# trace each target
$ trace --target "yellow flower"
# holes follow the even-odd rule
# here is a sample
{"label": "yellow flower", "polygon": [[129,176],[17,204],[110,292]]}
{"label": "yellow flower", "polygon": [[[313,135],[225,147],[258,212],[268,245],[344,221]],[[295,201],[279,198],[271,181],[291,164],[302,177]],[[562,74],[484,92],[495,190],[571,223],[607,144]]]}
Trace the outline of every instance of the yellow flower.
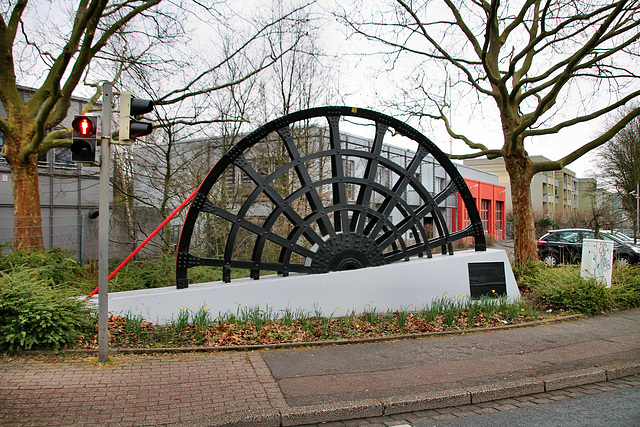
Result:
{"label": "yellow flower", "polygon": [[492,290],[492,293],[496,293],[496,291],[494,290]]}
{"label": "yellow flower", "polygon": [[358,324],[356,324],[356,328],[360,328],[360,325]]}
{"label": "yellow flower", "polygon": [[458,296],[455,296],[454,299],[457,300],[458,298]]}
{"label": "yellow flower", "polygon": [[203,311],[206,311],[207,309],[207,307],[203,307]]}
{"label": "yellow flower", "polygon": [[185,309],[182,307],[180,307],[181,312],[183,310]]}

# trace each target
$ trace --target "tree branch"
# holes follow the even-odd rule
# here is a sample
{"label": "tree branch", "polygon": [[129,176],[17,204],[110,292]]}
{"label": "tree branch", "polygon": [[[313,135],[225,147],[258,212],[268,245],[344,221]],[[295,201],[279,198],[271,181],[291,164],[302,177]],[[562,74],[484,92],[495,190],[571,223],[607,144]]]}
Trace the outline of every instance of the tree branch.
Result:
{"label": "tree branch", "polygon": [[640,107],[639,107],[632,110],[607,131],[597,138],[582,146],[566,156],[557,161],[553,161],[534,163],[533,166],[535,173],[543,171],[549,171],[562,169],[588,152],[612,140],[615,135],[626,126],[635,118],[640,116]]}
{"label": "tree branch", "polygon": [[[487,95],[493,96],[492,92],[484,88],[477,83],[474,75],[464,66],[462,61],[453,57],[434,40],[429,34],[419,18],[409,6],[401,0],[397,0],[400,5],[411,15],[416,24],[421,30],[421,34],[429,43],[433,47],[439,52],[443,59],[450,63],[460,70],[467,77],[467,81],[478,91]],[[481,49],[476,39],[466,26],[461,18],[455,23],[465,34],[471,43],[479,57]],[[457,9],[447,0],[445,2],[448,4],[455,16]],[[410,50],[403,46],[398,46],[404,50]],[[382,42],[389,44],[386,40]]]}
{"label": "tree branch", "polygon": [[626,104],[633,99],[640,96],[640,89],[623,98],[618,101],[590,114],[578,117],[562,122],[551,128],[543,129],[527,130],[522,133],[523,137],[547,135],[557,133],[561,130],[580,123],[585,123],[612,111]]}
{"label": "tree branch", "polygon": [[490,150],[486,149],[488,150],[483,150],[479,152],[467,154],[459,155],[448,155],[449,158],[455,160],[472,159],[481,157],[486,156],[489,160],[498,158],[502,157],[502,152],[499,150]]}
{"label": "tree branch", "polygon": [[595,32],[584,46],[571,56],[564,71],[556,78],[552,90],[540,101],[538,106],[533,113],[523,115],[520,125],[514,130],[514,134],[520,134],[530,126],[555,103],[557,97],[560,91],[572,76],[574,69],[587,54],[597,45],[607,29],[620,14],[626,1],[622,0],[615,8]]}
{"label": "tree branch", "polygon": [[[175,103],[191,96],[209,91],[216,90],[230,86],[228,85],[215,86],[211,88],[193,92],[189,92],[191,87],[208,75],[223,66],[245,49],[253,42],[259,38],[270,28],[287,19],[295,13],[307,7],[310,3],[307,3],[292,10],[285,15],[265,25],[222,61],[214,66],[203,72],[190,81],[185,87],[169,92],[157,100],[158,105]],[[242,82],[263,69],[271,65],[273,62],[259,70],[250,73],[244,78],[238,79],[236,84]],[[275,61],[287,52],[285,52],[273,60]],[[174,98],[170,98],[181,93],[183,94]],[[286,51],[290,51],[295,44]],[[165,100],[170,99],[169,102]]]}
{"label": "tree branch", "polygon": [[[27,4],[27,0],[19,0],[16,4],[12,12],[8,25],[5,22],[1,14],[0,17],[0,52],[5,52],[0,58],[0,99],[6,111],[8,117],[12,116],[14,112],[10,110],[10,106],[20,102],[20,97],[17,89],[15,71],[15,66],[12,53],[17,29],[20,24],[22,14]],[[4,123],[0,122],[4,134],[9,130],[7,121]]]}

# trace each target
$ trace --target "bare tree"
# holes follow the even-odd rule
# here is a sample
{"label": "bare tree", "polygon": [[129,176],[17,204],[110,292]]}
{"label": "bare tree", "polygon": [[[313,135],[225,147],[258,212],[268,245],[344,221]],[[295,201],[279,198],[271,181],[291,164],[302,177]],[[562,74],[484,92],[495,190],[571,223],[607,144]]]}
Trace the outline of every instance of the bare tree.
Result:
{"label": "bare tree", "polygon": [[[515,227],[515,260],[520,262],[537,257],[530,189],[531,178],[538,172],[560,169],[608,141],[640,113],[640,108],[632,109],[613,123],[602,135],[573,150],[568,148],[565,156],[555,161],[532,163],[526,146],[542,137],[611,115],[640,94],[638,86],[638,60],[640,4],[637,0],[580,0],[568,2],[563,0],[484,1],[450,0],[423,2],[398,0],[390,7],[358,4],[354,10],[340,14],[341,18],[355,34],[381,44],[391,67],[408,73],[406,79],[414,86],[395,105],[409,115],[441,121],[451,137],[463,141],[474,153],[451,156],[455,158],[486,157],[490,159],[503,157],[510,177]],[[451,124],[456,107],[463,100],[478,106],[473,113],[500,123],[503,138],[492,147],[484,134],[475,138],[457,132]]]}
{"label": "bare tree", "polygon": [[621,199],[623,208],[628,218],[634,225],[634,236],[638,235],[636,195],[634,193],[640,180],[640,118],[635,118],[598,151],[597,158],[603,180]]}
{"label": "bare tree", "polygon": [[[318,36],[323,20],[312,16],[309,9],[296,11],[298,12],[290,17],[299,23],[296,27],[288,30],[281,24],[281,31],[276,32],[269,40],[271,50],[275,53],[283,51],[295,41],[300,41],[285,56],[264,75],[264,104],[271,118],[288,114],[292,112],[317,106],[335,103],[338,96],[338,76],[336,75],[338,60],[326,53]],[[282,2],[277,0],[272,7],[272,18],[279,16],[284,12]]]}
{"label": "bare tree", "polygon": [[[237,38],[231,37],[222,38],[224,57],[230,58],[217,69],[225,80],[239,83],[210,93],[197,107],[199,126],[193,126],[196,117],[185,120],[175,120],[180,116],[175,107],[161,106],[157,112],[163,115],[158,121],[162,136],[143,148],[145,154],[135,156],[137,190],[134,196],[138,204],[154,209],[165,218],[170,211],[168,207],[175,206],[196,188],[218,159],[247,133],[267,121],[291,112],[325,103],[336,94],[330,69],[322,64],[327,57],[318,44],[318,27],[306,9],[286,10],[281,1],[276,0],[269,6],[271,13],[264,16],[262,25],[274,23],[260,45],[260,54],[280,59],[267,70],[240,81],[246,74],[248,56],[252,50],[245,50],[242,55],[232,55],[237,49]],[[224,178],[219,180],[210,194],[211,200],[219,207],[231,211],[247,197],[251,190],[250,179],[232,166]],[[195,246],[211,257],[219,254],[226,247],[222,237],[230,224],[218,217],[205,218],[194,234]],[[259,172],[266,175],[274,171],[289,160],[280,143],[277,150],[267,145],[252,148],[247,158]],[[273,183],[282,192],[293,184],[289,181]],[[170,242],[167,235],[164,243]],[[144,87],[155,87],[146,83]]]}
{"label": "bare tree", "polygon": [[[226,61],[244,54],[246,48],[267,35],[283,17],[263,25],[255,26],[251,36],[243,39],[236,50],[223,59],[204,48],[200,40],[187,37],[195,27],[207,26],[213,21],[229,26],[232,17],[224,16],[223,5],[215,0],[166,2],[160,5],[161,0],[81,0],[73,11],[67,1],[51,5],[50,13],[57,13],[56,17],[47,22],[42,11],[47,5],[37,1],[31,4],[26,0],[3,2],[0,11],[0,99],[7,113],[7,119],[0,118],[0,127],[4,140],[2,152],[10,167],[12,175],[15,219],[14,244],[16,248],[43,248],[37,158],[52,148],[70,146],[68,129],[57,129],[67,115],[73,93],[83,83],[96,89],[88,108],[100,97],[102,81],[118,82],[124,73],[134,75],[138,81],[156,84],[158,88],[154,97],[157,105],[169,105],[191,101],[197,118],[199,99],[211,92],[240,83],[270,66],[279,59],[267,53],[258,58],[235,80],[221,80],[218,71]],[[17,86],[27,80],[39,86],[29,100],[21,100]],[[59,22],[55,30],[51,22]],[[166,84],[159,84],[162,77]]]}
{"label": "bare tree", "polygon": [[597,237],[601,230],[612,230],[619,227],[622,223],[620,213],[615,210],[615,195],[598,185],[598,181],[594,179],[589,181],[584,191],[586,191],[586,199],[590,202],[583,215],[587,226],[595,231]]}

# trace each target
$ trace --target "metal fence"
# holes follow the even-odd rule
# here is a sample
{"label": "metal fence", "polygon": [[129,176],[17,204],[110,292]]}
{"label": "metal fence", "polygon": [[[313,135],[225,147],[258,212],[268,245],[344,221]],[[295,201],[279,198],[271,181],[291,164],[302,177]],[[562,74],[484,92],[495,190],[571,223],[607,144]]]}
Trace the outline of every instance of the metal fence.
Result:
{"label": "metal fence", "polygon": [[[42,227],[44,245],[46,249],[55,248],[60,248],[70,251],[82,265],[86,261],[98,259],[98,221],[95,209],[84,210],[80,213],[70,213],[70,209],[65,212],[57,212],[52,216],[20,218],[16,221],[12,216],[0,216],[0,244],[4,245],[4,253],[14,247],[14,230],[21,228],[26,232],[21,234],[28,237],[36,235],[40,222]],[[110,227],[109,258],[122,259],[129,255],[132,251],[160,222],[156,217],[145,218],[145,224],[134,222],[131,232],[124,230],[122,225],[113,213],[110,218]],[[159,238],[154,241],[139,253],[138,257],[145,258],[158,256],[161,252],[163,242]]]}
{"label": "metal fence", "polygon": [[24,232],[19,234],[26,238],[36,236],[41,223],[45,248],[61,248],[71,251],[79,261],[84,262],[84,260],[97,258],[97,244],[98,232],[97,220],[89,218],[89,211],[81,214],[57,214],[52,217],[21,217],[17,218],[11,217],[0,217],[0,242],[9,249],[14,246],[14,231],[21,228]]}

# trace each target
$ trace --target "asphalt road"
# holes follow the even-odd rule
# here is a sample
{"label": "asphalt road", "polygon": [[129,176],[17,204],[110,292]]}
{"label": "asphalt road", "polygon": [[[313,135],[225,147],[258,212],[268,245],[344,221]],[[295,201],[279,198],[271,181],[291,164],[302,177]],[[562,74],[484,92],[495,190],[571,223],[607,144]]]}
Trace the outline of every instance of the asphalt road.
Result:
{"label": "asphalt road", "polygon": [[554,402],[543,405],[522,408],[490,414],[471,416],[448,421],[413,424],[416,427],[455,427],[467,426],[480,427],[523,426],[550,427],[554,426],[573,427],[607,426],[612,427],[635,427],[640,426],[640,385],[616,390]]}

